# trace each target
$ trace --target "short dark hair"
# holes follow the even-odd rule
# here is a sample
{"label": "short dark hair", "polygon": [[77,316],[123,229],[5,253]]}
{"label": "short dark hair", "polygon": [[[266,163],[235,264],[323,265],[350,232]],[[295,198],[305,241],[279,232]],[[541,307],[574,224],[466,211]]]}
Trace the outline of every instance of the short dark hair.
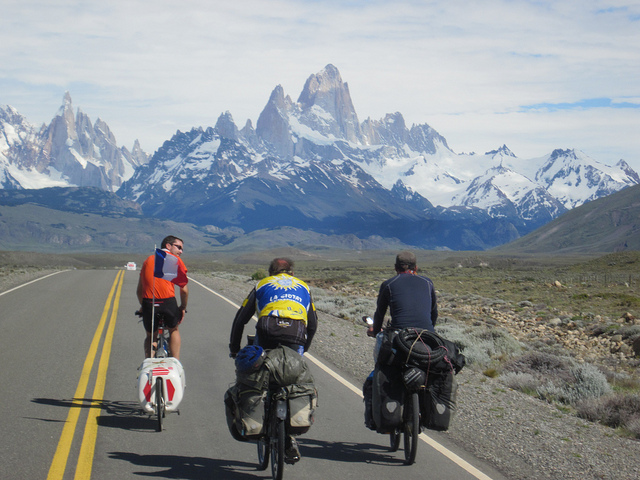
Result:
{"label": "short dark hair", "polygon": [[283,257],[284,258],[276,258],[272,260],[269,266],[269,275],[275,275],[281,273],[286,273],[291,274],[293,269],[294,263],[291,259]]}
{"label": "short dark hair", "polygon": [[395,267],[397,271],[415,270],[417,263],[415,255],[409,251],[403,251],[398,253],[396,257]]}
{"label": "short dark hair", "polygon": [[184,241],[182,239],[172,235],[167,235],[162,241],[161,245],[161,249],[164,249],[167,243],[171,244],[175,243],[176,240],[181,241],[184,245]]}

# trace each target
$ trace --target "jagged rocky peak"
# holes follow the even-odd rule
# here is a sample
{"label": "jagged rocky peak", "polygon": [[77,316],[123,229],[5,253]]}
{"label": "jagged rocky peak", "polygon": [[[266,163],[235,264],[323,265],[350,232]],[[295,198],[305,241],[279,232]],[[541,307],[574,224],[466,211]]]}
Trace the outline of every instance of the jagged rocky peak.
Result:
{"label": "jagged rocky peak", "polygon": [[343,82],[338,69],[330,63],[320,72],[309,77],[298,99],[298,103],[302,111],[300,121],[304,124],[325,135],[354,142],[359,142],[362,137],[360,126],[350,95],[348,84]]}
{"label": "jagged rocky peak", "polygon": [[572,159],[577,159],[576,153],[575,150],[571,149],[565,149],[567,150],[560,149],[556,149],[551,153],[550,158],[550,160],[556,160],[556,159],[564,157]]}
{"label": "jagged rocky peak", "polygon": [[510,157],[517,158],[515,154],[505,145],[507,144],[503,144],[499,149],[490,151],[485,153],[485,155],[490,156],[493,158],[500,155],[502,156],[506,156]]}
{"label": "jagged rocky peak", "polygon": [[217,121],[215,126],[215,130],[221,137],[230,139],[237,140],[239,135],[239,131],[236,125],[230,112],[227,111],[220,115]]}
{"label": "jagged rocky peak", "polygon": [[256,129],[256,134],[270,151],[283,158],[291,158],[293,155],[293,142],[289,120],[289,114],[292,108],[292,103],[290,97],[284,95],[284,90],[280,84],[273,91],[267,104],[261,113],[258,119]]}

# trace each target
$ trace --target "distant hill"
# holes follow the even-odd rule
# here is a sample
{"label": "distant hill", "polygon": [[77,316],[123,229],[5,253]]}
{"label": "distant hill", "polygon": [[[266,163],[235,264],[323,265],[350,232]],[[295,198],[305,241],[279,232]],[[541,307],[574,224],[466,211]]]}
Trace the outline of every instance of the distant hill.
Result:
{"label": "distant hill", "polygon": [[629,250],[640,250],[640,185],[629,187],[603,198],[592,201],[569,211],[535,231],[519,239],[491,250],[497,253],[596,253],[608,253]]}
{"label": "distant hill", "polygon": [[246,234],[239,228],[220,229],[214,226],[200,226],[168,220],[147,218],[142,216],[139,206],[134,202],[124,200],[112,193],[93,187],[62,188],[55,187],[31,190],[0,190],[0,251],[24,251],[48,253],[91,252],[136,253],[148,253],[169,233],[183,238],[190,253],[201,253],[225,252],[232,254],[284,247],[310,251],[327,249],[350,250],[364,250],[407,247],[395,239],[387,239],[377,236],[362,238],[352,235],[327,235],[305,230],[286,227],[275,229],[265,229]]}

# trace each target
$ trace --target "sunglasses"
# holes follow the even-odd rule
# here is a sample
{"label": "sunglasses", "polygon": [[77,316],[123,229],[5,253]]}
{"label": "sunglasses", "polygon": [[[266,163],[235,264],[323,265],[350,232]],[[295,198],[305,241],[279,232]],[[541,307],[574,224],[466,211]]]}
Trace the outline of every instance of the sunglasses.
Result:
{"label": "sunglasses", "polygon": [[175,244],[171,244],[171,245],[176,247],[177,248],[182,251],[183,250],[183,246],[181,245]]}

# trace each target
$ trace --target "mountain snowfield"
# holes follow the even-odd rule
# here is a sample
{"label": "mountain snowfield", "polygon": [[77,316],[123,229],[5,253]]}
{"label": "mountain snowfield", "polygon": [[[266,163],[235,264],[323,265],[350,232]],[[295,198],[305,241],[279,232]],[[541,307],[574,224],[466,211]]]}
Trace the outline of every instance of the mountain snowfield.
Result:
{"label": "mountain snowfield", "polygon": [[456,154],[444,138],[428,124],[406,126],[401,113],[395,112],[382,119],[359,121],[348,89],[336,67],[329,65],[309,78],[295,103],[279,85],[275,87],[254,128],[250,120],[239,130],[228,111],[221,114],[215,126],[176,133],[149,158],[135,145],[132,151],[117,147],[109,128],[99,118],[95,125],[79,110],[74,117],[69,94],[51,124],[37,131],[10,106],[0,110],[0,185],[6,189],[35,188],[64,185],[97,186],[139,204],[146,215],[217,228],[234,228],[245,232],[289,226],[330,234],[387,235],[424,247],[465,248],[491,248],[525,234],[573,208],[640,182],[640,176],[622,159],[614,166],[605,165],[575,149],[558,149],[540,158],[520,159],[505,146],[484,154]]}

